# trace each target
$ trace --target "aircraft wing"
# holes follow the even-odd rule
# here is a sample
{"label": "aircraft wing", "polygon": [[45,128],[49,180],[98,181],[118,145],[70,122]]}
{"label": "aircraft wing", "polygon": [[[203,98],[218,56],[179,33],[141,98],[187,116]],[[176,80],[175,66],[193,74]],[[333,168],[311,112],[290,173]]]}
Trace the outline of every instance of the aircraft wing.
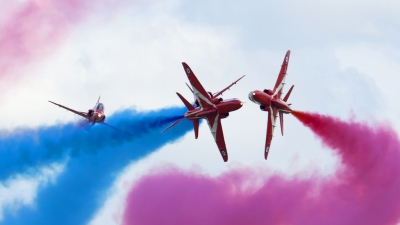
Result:
{"label": "aircraft wing", "polygon": [[277,117],[278,113],[276,107],[271,107],[270,105],[270,109],[268,112],[268,117],[267,132],[266,136],[265,153],[265,159],[267,159],[269,152],[272,139],[274,130],[275,129]]}
{"label": "aircraft wing", "polygon": [[222,128],[221,119],[219,118],[219,114],[215,115],[217,116],[212,116],[206,117],[206,119],[212,134],[214,138],[219,150],[224,161],[225,162],[229,161],[228,160],[228,156]]}
{"label": "aircraft wing", "polygon": [[85,118],[88,119],[87,113],[85,112],[80,112],[67,107],[56,103],[51,101],[49,101],[49,102],[58,106],[72,112]]}
{"label": "aircraft wing", "polygon": [[210,97],[208,93],[205,90],[189,66],[184,62],[183,61],[183,66],[188,78],[190,83],[192,87],[193,94],[195,98],[199,103],[202,108],[214,108],[215,106],[212,102]]}
{"label": "aircraft wing", "polygon": [[239,79],[235,81],[230,85],[219,92],[215,93],[213,96],[214,98],[218,97],[218,96],[223,94],[226,90],[230,89],[230,87],[232,87],[234,85],[246,75],[243,75],[243,76],[239,78]]}
{"label": "aircraft wing", "polygon": [[285,85],[285,81],[286,73],[289,61],[290,54],[290,50],[288,50],[283,61],[276,83],[273,92],[274,94],[272,95],[276,95],[280,100],[281,98],[281,97],[284,85]]}

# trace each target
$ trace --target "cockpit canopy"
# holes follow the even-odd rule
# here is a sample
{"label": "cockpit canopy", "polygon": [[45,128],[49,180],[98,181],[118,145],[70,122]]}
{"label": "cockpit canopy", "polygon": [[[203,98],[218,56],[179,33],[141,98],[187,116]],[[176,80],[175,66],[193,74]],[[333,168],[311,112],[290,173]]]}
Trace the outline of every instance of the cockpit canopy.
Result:
{"label": "cockpit canopy", "polygon": [[102,103],[98,103],[95,108],[95,110],[100,110],[104,112],[104,105]]}

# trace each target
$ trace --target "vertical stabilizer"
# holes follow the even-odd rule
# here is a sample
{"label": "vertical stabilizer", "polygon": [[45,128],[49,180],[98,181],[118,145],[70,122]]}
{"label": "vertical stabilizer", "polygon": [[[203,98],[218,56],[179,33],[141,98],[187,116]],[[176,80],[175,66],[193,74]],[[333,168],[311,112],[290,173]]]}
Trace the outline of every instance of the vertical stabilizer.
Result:
{"label": "vertical stabilizer", "polygon": [[101,96],[99,96],[98,100],[94,107],[92,108],[95,109],[96,107],[99,102]]}
{"label": "vertical stabilizer", "polygon": [[279,112],[280,122],[281,131],[282,137],[284,132],[282,131],[284,131],[283,126],[284,128],[283,114],[283,112]]}
{"label": "vertical stabilizer", "polygon": [[195,139],[199,138],[198,137],[199,123],[199,119],[196,119],[192,121],[194,126]]}

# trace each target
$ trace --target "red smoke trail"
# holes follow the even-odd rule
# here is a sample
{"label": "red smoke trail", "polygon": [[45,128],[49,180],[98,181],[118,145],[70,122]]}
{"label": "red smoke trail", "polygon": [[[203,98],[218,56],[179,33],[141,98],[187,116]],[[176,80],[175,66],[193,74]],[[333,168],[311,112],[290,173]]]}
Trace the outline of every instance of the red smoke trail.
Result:
{"label": "red smoke trail", "polygon": [[329,116],[299,112],[293,112],[294,116],[313,131],[318,138],[322,140],[323,145],[334,150],[340,158],[341,165],[333,175],[326,177],[313,176],[309,178],[304,178],[300,175],[290,179],[279,175],[275,175],[258,180],[255,171],[242,169],[227,173],[215,178],[190,172],[184,172],[173,169],[164,170],[159,173],[142,178],[133,188],[128,195],[123,219],[125,224],[226,224],[234,225],[245,224],[265,224],[338,225],[352,225],[356,224],[371,225],[381,225],[396,224],[400,217],[400,143],[397,135],[394,130],[387,125],[378,124],[374,126],[370,126],[354,121],[345,122]]}

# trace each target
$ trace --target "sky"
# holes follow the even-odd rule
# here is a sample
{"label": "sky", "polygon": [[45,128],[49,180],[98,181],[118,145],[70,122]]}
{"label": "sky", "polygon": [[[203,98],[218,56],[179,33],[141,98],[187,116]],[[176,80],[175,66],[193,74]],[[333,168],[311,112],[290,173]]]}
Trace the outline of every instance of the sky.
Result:
{"label": "sky", "polygon": [[[286,51],[292,50],[286,83],[295,86],[289,100],[295,110],[315,112],[347,120],[352,119],[366,124],[387,123],[398,134],[400,130],[400,109],[397,98],[399,92],[397,86],[400,82],[400,47],[398,42],[400,21],[400,5],[395,1],[334,1],[283,1],[277,2],[255,1],[201,1],[173,0],[161,1],[105,0],[87,1],[21,0],[12,2],[0,0],[0,8],[10,9],[0,15],[0,89],[0,119],[2,138],[9,133],[66,126],[78,121],[78,117],[50,104],[49,100],[83,111],[93,107],[100,95],[108,118],[117,122],[121,112],[162,113],[170,107],[183,107],[175,91],[191,101],[192,96],[185,84],[187,80],[181,62],[188,63],[206,89],[213,92],[218,91],[246,73],[246,77],[224,94],[224,98],[238,98],[246,103],[222,122],[229,156],[229,163],[223,163],[208,127],[204,122],[200,127],[199,138],[195,141],[194,134],[185,126],[182,132],[152,148],[150,152],[132,161],[128,161],[110,173],[98,194],[96,203],[77,223],[86,224],[122,224],[126,195],[136,183],[162,165],[172,165],[182,171],[194,171],[205,176],[217,177],[240,168],[251,168],[258,171],[264,171],[263,176],[279,173],[288,179],[293,176],[310,177],[315,174],[324,177],[334,175],[341,160],[307,128],[291,115],[285,116],[285,135],[275,134],[267,162],[263,157],[267,117],[247,96],[250,91],[273,87]],[[0,224],[16,224],[23,215],[33,216],[44,209],[41,204],[64,182],[73,181],[70,172],[79,169],[80,163],[98,160],[87,155],[77,160],[67,157],[38,165],[36,169],[5,176],[0,182]],[[114,146],[115,151],[124,151],[124,147]]]}

